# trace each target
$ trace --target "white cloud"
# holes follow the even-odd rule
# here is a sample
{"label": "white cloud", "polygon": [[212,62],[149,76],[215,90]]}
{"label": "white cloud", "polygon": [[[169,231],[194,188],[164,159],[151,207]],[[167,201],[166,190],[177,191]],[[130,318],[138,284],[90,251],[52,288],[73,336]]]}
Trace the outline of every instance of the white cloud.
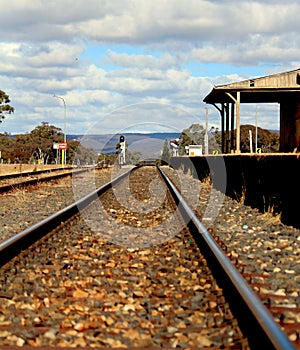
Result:
{"label": "white cloud", "polygon": [[[7,117],[0,129],[15,132],[30,131],[37,121],[48,121],[52,123],[61,121],[62,106],[53,98],[53,94],[66,97],[68,112],[68,130],[73,133],[82,132],[96,121],[104,119],[102,130],[124,127],[141,119],[125,112],[121,118],[112,118],[114,123],[103,117],[125,106],[149,103],[162,103],[183,109],[195,118],[203,120],[204,110],[203,99],[213,86],[249,77],[248,68],[264,74],[298,68],[300,53],[300,31],[296,14],[300,9],[300,3],[292,0],[283,1],[269,0],[256,1],[243,0],[236,3],[225,0],[221,1],[189,0],[188,7],[186,0],[126,0],[120,1],[100,0],[48,0],[12,0],[1,8],[0,37],[0,88],[10,95],[16,114]],[[140,115],[147,120],[156,113],[157,120],[174,123],[174,118],[171,114],[142,108]],[[210,120],[213,125],[219,123],[219,113],[211,106]],[[271,112],[266,108],[265,121],[260,122],[274,126],[276,118],[269,117]],[[207,73],[203,76],[192,67],[195,62]],[[243,65],[246,71],[241,76],[237,71]],[[218,67],[218,71],[212,71],[211,65]],[[102,49],[95,53],[93,46]],[[250,115],[254,112],[248,108]]]}
{"label": "white cloud", "polygon": [[119,66],[126,67],[142,68],[146,67],[160,69],[167,69],[174,66],[178,66],[179,64],[177,57],[173,56],[168,53],[163,53],[160,58],[153,56],[153,54],[144,55],[140,54],[136,54],[120,53],[115,52],[112,50],[108,50],[107,55],[107,61]]}
{"label": "white cloud", "polygon": [[28,2],[13,0],[6,6],[1,6],[2,17],[1,26],[3,38],[8,41],[16,40],[31,41],[71,41],[75,38],[88,38],[96,41],[100,44],[104,42],[111,42],[144,44],[159,43],[164,44],[167,40],[190,41],[197,43],[212,41],[228,41],[243,38],[249,33],[258,33],[269,34],[294,31],[298,33],[298,19],[294,14],[299,12],[300,4],[293,1],[278,2],[272,1],[239,1],[238,5],[227,1],[217,1],[189,0],[188,7],[185,0],[178,0],[175,5],[174,0],[156,0],[152,1],[144,0],[103,1],[91,0],[84,2],[80,0],[65,0],[47,1],[37,0]]}

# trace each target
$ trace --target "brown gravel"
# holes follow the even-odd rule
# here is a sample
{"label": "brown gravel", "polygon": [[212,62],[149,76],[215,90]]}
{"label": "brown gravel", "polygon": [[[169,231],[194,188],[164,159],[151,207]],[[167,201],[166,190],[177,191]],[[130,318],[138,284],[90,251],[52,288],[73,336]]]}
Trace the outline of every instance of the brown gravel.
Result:
{"label": "brown gravel", "polygon": [[89,172],[70,177],[65,178],[23,188],[16,188],[9,192],[0,194],[0,242],[27,228],[55,212],[73,203],[74,201],[74,182],[76,182],[77,187],[76,191],[77,197],[81,197],[88,193],[90,188],[95,189],[95,186],[103,185],[111,180],[111,169],[103,169],[101,170],[96,170],[95,175],[93,172]]}
{"label": "brown gravel", "polygon": [[[247,344],[217,284],[206,265],[205,260],[190,234],[182,225],[182,221],[171,206],[172,202],[167,199],[163,201],[159,198],[165,193],[155,180],[154,169],[145,168],[142,177],[138,171],[131,176],[131,183],[139,198],[138,205],[135,197],[124,197],[124,185],[115,188],[117,195],[112,192],[100,198],[101,206],[91,205],[68,225],[62,225],[41,244],[36,244],[0,271],[1,294],[0,303],[0,345],[39,346],[127,347],[188,348],[247,348]],[[164,241],[154,245],[151,228],[160,225],[168,215],[172,217],[172,226],[163,231]],[[127,228],[130,248],[125,239],[125,231],[115,230],[109,232],[113,219]],[[105,212],[111,221],[102,221],[101,216]],[[133,218],[139,209],[140,224]],[[135,228],[141,228],[143,235],[137,235]],[[159,204],[149,213],[154,204],[152,200]],[[101,224],[97,226],[92,225],[97,219]],[[142,197],[139,186],[144,188]],[[168,236],[167,229],[173,234]]]}
{"label": "brown gravel", "polygon": [[[207,228],[212,229],[213,234],[219,242],[227,251],[228,256],[235,262],[239,270],[248,273],[251,279],[263,283],[263,287],[258,285],[257,290],[266,304],[271,302],[275,307],[286,306],[300,308],[300,272],[299,268],[300,242],[299,230],[282,224],[279,217],[273,217],[271,213],[261,214],[256,210],[228,198],[223,199],[222,195],[211,189],[210,183],[200,183],[186,174],[173,173],[169,168],[169,172],[182,189],[186,198],[192,198],[192,205],[196,206],[199,214],[205,219]],[[60,180],[57,184],[43,188],[42,192],[34,191],[13,193],[1,196],[1,237],[6,237],[47,215],[58,208],[65,206],[71,202],[74,195],[72,185],[58,185],[66,180]],[[289,333],[290,339],[294,340],[300,337],[299,322],[300,324],[299,313],[282,311],[278,313],[278,322],[299,323]],[[124,209],[121,205],[118,209],[106,207],[107,218],[112,221],[115,215],[123,214],[123,220],[128,214],[128,208]],[[134,220],[131,216],[130,226],[146,226],[142,219],[147,215],[147,205],[140,211],[142,215]],[[110,230],[89,224],[93,231],[98,230],[102,239],[112,235],[118,229],[114,228]],[[83,185],[76,193],[84,194],[87,189],[93,187],[90,180],[84,180],[76,182],[76,186]],[[133,235],[127,239],[131,243],[136,239],[142,239],[144,244],[148,240]],[[119,236],[124,244],[124,227]],[[281,299],[272,299],[274,295],[281,296]],[[168,236],[162,236],[162,242]],[[199,187],[201,195],[198,199]],[[211,203],[208,210],[207,202]],[[106,178],[111,178],[109,173]],[[17,208],[14,204],[18,201]]]}
{"label": "brown gravel", "polygon": [[[300,347],[300,230],[281,223],[279,216],[273,216],[271,211],[263,214],[257,210],[222,195],[213,189],[208,181],[201,184],[200,197],[197,206],[197,212],[204,222],[206,226],[235,265],[242,272],[249,283],[257,285],[253,287],[267,306],[271,306],[271,310],[279,324],[285,327],[290,339],[297,342],[299,349]],[[179,187],[184,188],[186,198],[190,199],[192,191],[199,186],[199,181],[187,175],[166,168],[167,173],[172,176],[173,180]]]}

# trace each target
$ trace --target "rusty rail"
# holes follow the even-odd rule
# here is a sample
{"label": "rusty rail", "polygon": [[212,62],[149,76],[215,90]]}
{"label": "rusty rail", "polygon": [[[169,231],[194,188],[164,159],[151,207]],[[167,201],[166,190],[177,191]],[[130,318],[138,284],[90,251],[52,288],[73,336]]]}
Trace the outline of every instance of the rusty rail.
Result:
{"label": "rusty rail", "polygon": [[186,223],[189,227],[202,252],[206,258],[213,272],[218,283],[222,289],[236,317],[240,323],[240,327],[248,338],[252,349],[266,349],[291,350],[295,348],[286,335],[281,329],[267,309],[247,283],[239,272],[224,253],[184,199],[173,183],[166,175],[161,168],[158,167],[160,173],[174,197]]}
{"label": "rusty rail", "polygon": [[[11,190],[15,188],[19,188],[25,186],[35,185],[38,183],[50,181],[69,176],[73,174],[78,174],[87,170],[85,169],[81,170],[75,171],[69,171],[64,173],[49,175],[51,176],[47,176],[31,179],[26,180],[17,182],[12,184],[0,185],[0,193],[3,193]],[[24,176],[24,175],[12,176],[16,174],[10,174],[12,175],[1,177],[4,178],[8,178],[19,177]],[[42,173],[46,173],[44,172],[40,172],[39,175]],[[35,175],[37,175],[36,172]]]}
{"label": "rusty rail", "polygon": [[72,204],[53,214],[43,220],[24,230],[12,237],[0,243],[0,266],[3,266],[7,262],[17,255],[20,251],[25,249],[62,223],[70,218],[97,198],[100,194],[104,193],[107,189],[116,184],[129,174],[130,170],[115,178],[110,182],[100,187]]}

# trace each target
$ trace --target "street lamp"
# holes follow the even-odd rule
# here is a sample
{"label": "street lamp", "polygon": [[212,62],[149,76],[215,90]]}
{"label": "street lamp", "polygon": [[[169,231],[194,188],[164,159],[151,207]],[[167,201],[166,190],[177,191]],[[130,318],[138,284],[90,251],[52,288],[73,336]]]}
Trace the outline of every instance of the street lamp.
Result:
{"label": "street lamp", "polygon": [[[56,95],[55,94],[52,96],[62,100],[64,105],[64,143],[66,143],[66,104],[64,98]],[[64,160],[63,164],[66,164],[66,149],[62,149],[62,160]]]}

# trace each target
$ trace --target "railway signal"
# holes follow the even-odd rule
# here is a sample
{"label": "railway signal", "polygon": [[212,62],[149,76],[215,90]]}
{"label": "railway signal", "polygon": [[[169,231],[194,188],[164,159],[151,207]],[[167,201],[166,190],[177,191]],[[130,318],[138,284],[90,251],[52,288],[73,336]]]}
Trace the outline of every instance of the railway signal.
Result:
{"label": "railway signal", "polygon": [[118,153],[119,154],[118,157],[119,165],[125,164],[126,160],[126,141],[124,136],[122,135],[121,135],[119,140],[119,144],[117,145]]}

